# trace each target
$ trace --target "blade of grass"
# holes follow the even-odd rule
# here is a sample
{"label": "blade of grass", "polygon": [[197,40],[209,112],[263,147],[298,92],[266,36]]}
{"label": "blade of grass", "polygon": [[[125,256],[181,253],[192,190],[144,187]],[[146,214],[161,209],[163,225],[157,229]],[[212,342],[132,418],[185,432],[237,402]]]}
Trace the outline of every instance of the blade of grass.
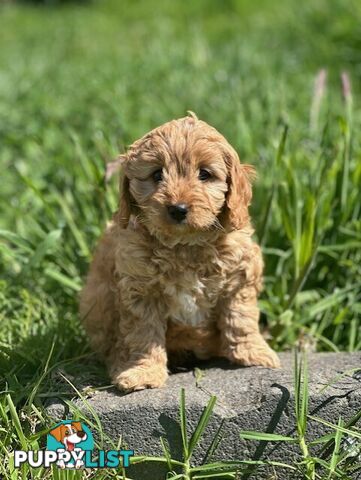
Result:
{"label": "blade of grass", "polygon": [[191,437],[189,442],[188,453],[188,459],[192,454],[192,453],[203,433],[210,420],[216,401],[216,397],[212,396],[209,401],[206,407],[203,411],[199,421],[195,430]]}
{"label": "blade of grass", "polygon": [[292,465],[281,462],[276,461],[260,460],[237,460],[235,461],[232,460],[228,461],[221,461],[199,466],[194,467],[190,468],[192,473],[199,472],[207,472],[207,470],[220,470],[224,469],[224,472],[232,471],[236,471],[241,467],[245,465],[270,465],[282,467],[287,468],[291,470],[297,470],[297,468]]}
{"label": "blade of grass", "polygon": [[27,407],[27,412],[29,416],[31,410],[34,399],[39,388],[41,384],[48,374],[49,372],[49,366],[51,358],[53,354],[56,341],[56,338],[54,338],[46,361],[43,370],[42,374],[39,376],[30,394],[26,403]]}
{"label": "blade of grass", "polygon": [[44,274],[55,280],[66,287],[67,287],[77,292],[81,291],[81,284],[80,280],[77,280],[71,279],[56,269],[54,268],[49,268],[51,267],[44,269]]}
{"label": "blade of grass", "polygon": [[165,441],[162,436],[161,438],[160,436],[160,441],[164,454],[165,457],[167,461],[168,469],[172,471],[171,458],[170,452],[168,447],[165,443]]}
{"label": "blade of grass", "polygon": [[90,252],[86,241],[83,233],[78,227],[70,208],[67,204],[66,197],[60,195],[58,192],[54,191],[53,194],[54,197],[61,208],[68,225],[79,247],[81,252],[84,257],[89,258],[90,256]]}
{"label": "blade of grass", "polygon": [[187,435],[186,417],[185,396],[185,389],[183,388],[181,389],[180,398],[180,411],[179,409],[180,417],[180,425],[182,440],[183,450],[184,454],[184,458],[187,459],[189,458],[189,449]]}
{"label": "blade of grass", "polygon": [[239,434],[241,438],[245,439],[261,441],[280,442],[297,442],[297,438],[290,437],[282,435],[270,433],[257,432],[249,431],[241,431]]}
{"label": "blade of grass", "polygon": [[211,443],[207,450],[207,451],[202,461],[202,464],[204,464],[213,457],[219,445],[222,440],[222,432],[225,421],[223,418],[218,428],[216,433],[213,438]]}
{"label": "blade of grass", "polygon": [[[334,450],[333,450],[330,462],[330,469],[328,479],[331,480],[332,477],[335,472],[338,462],[340,453],[340,449],[341,439],[343,434],[339,428],[336,432],[335,439]],[[341,418],[339,418],[338,423],[338,427],[343,427]]]}
{"label": "blade of grass", "polygon": [[[166,458],[165,457],[161,457],[141,456],[134,456],[130,458],[131,464],[135,464],[147,462],[158,463],[163,463],[167,464],[168,462]],[[184,467],[185,464],[183,462],[172,459],[171,460],[171,464],[177,466]]]}
{"label": "blade of grass", "polygon": [[341,432],[354,437],[361,439],[361,433],[349,429],[341,426],[335,425],[329,422],[318,417],[313,416],[308,414],[308,418],[315,421],[323,424],[327,426],[336,430],[340,430]]}
{"label": "blade of grass", "polygon": [[14,426],[18,436],[20,443],[21,447],[23,450],[27,450],[28,448],[26,437],[23,431],[19,417],[14,404],[10,395],[11,394],[7,394],[6,397],[9,410],[13,425]]}

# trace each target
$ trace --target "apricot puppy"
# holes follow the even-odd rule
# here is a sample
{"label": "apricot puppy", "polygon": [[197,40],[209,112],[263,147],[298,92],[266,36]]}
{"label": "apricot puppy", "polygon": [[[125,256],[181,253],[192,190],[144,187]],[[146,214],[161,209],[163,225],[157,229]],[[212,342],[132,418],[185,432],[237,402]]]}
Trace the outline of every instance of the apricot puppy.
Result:
{"label": "apricot puppy", "polygon": [[123,174],[119,207],[98,246],[81,296],[80,307],[81,316],[93,346],[105,359],[113,383],[123,390],[129,391],[163,386],[167,378],[167,361],[169,356],[191,351],[199,358],[224,357],[236,364],[279,367],[278,357],[261,336],[258,325],[259,313],[257,298],[262,286],[262,258],[260,248],[251,240],[252,230],[248,210],[252,194],[250,179],[254,171],[252,166],[241,164],[236,152],[219,132],[191,115],[181,119],[171,121],[153,130],[135,142],[123,157]]}

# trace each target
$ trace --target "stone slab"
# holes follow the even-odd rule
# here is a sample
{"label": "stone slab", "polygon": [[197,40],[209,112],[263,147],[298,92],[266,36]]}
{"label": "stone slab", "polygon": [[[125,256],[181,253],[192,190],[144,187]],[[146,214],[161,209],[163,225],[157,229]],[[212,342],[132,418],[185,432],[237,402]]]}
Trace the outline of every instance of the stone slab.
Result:
{"label": "stone slab", "polygon": [[[217,402],[212,418],[199,445],[194,453],[194,464],[201,462],[221,422],[223,422],[222,439],[214,459],[219,460],[244,459],[270,459],[288,463],[298,460],[297,445],[241,440],[238,433],[242,430],[253,430],[294,436],[295,429],[293,375],[293,355],[286,353],[280,355],[283,367],[278,370],[256,367],[241,368],[232,366],[223,360],[199,364],[196,370],[171,375],[165,387],[161,389],[140,391],[125,395],[113,389],[98,392],[86,401],[99,416],[105,433],[114,441],[120,438],[139,455],[162,455],[160,436],[167,439],[173,458],[182,459],[181,438],[178,421],[180,389],[184,386],[186,393],[188,431],[192,432],[211,395],[217,395]],[[361,375],[353,370],[361,367],[361,353],[321,353],[309,355],[309,413],[336,424],[340,415],[346,421],[361,409]],[[161,465],[155,464],[151,466],[137,465],[128,470],[130,477],[136,480],[160,480],[165,478],[165,470]],[[308,426],[308,436],[310,440],[330,431],[326,426],[311,420]],[[54,404],[48,412],[58,419],[64,413]],[[277,479],[290,478],[290,471],[279,469]],[[258,472],[241,478],[267,478],[269,471],[262,474]],[[89,408],[76,399],[75,404],[89,416]]]}

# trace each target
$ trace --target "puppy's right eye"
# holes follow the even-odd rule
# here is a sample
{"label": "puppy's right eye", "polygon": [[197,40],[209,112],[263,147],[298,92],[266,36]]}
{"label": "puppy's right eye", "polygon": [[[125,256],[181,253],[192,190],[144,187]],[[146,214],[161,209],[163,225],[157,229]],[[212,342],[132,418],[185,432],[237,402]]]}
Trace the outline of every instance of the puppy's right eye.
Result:
{"label": "puppy's right eye", "polygon": [[162,169],[157,169],[159,170],[154,171],[152,175],[152,180],[153,178],[154,182],[159,183],[163,178],[163,173]]}
{"label": "puppy's right eye", "polygon": [[210,179],[211,179],[212,175],[208,170],[200,168],[198,178],[202,181],[204,182]]}

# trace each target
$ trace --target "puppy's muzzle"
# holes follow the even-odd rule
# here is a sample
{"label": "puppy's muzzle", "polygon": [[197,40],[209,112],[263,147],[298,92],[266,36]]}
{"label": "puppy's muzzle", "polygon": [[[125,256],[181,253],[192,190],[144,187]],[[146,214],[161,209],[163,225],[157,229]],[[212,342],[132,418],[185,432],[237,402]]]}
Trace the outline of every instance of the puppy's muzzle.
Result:
{"label": "puppy's muzzle", "polygon": [[185,220],[188,212],[188,206],[185,204],[174,204],[176,205],[171,205],[167,207],[168,213],[170,218],[177,223],[184,223]]}

